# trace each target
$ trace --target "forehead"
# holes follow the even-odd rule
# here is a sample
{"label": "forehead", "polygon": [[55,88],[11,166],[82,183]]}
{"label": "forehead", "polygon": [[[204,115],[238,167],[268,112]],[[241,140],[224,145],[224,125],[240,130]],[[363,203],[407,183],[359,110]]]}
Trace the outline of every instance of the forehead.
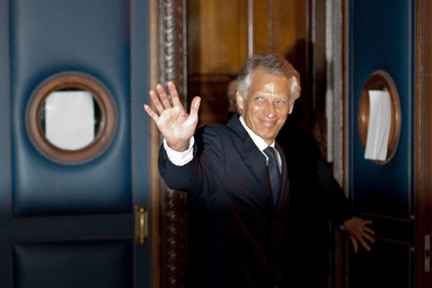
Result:
{"label": "forehead", "polygon": [[267,73],[263,68],[259,68],[251,74],[251,83],[249,89],[250,94],[258,93],[262,93],[276,95],[279,97],[284,97],[289,98],[290,94],[290,79],[284,76],[279,76]]}

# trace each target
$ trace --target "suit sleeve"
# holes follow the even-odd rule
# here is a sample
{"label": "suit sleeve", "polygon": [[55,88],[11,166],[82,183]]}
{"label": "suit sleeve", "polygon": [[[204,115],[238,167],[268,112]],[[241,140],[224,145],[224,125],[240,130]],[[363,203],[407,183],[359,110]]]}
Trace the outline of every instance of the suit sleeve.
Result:
{"label": "suit sleeve", "polygon": [[159,154],[159,170],[160,174],[170,189],[180,190],[200,196],[205,196],[202,194],[211,194],[216,188],[218,182],[214,179],[222,179],[224,171],[224,152],[219,127],[210,125],[196,131],[198,132],[194,135],[195,141],[193,148],[193,160],[182,166],[177,166],[170,161],[164,148],[161,146]]}
{"label": "suit sleeve", "polygon": [[290,138],[285,139],[285,146],[288,147],[289,156],[292,164],[291,182],[296,183],[292,190],[293,205],[299,207],[293,207],[296,212],[302,209],[310,209],[307,216],[314,220],[314,217],[321,217],[325,214],[326,218],[331,221],[336,228],[345,221],[353,216],[353,212],[352,205],[346,197],[343,190],[328,169],[320,154],[314,138],[308,133],[302,130],[291,131]]}
{"label": "suit sleeve", "polygon": [[349,219],[353,216],[353,212],[352,205],[346,197],[343,190],[334,178],[333,176],[322,161],[318,160],[317,166],[318,172],[319,185],[324,193],[326,205],[326,209],[332,223],[338,228],[344,221]]}

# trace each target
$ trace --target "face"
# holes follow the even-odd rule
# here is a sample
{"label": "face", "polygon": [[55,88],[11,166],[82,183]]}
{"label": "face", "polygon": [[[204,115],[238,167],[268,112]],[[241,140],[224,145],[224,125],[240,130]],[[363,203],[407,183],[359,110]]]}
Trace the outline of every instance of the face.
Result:
{"label": "face", "polygon": [[243,111],[242,114],[246,124],[253,132],[265,140],[268,145],[274,142],[279,132],[293,108],[293,105],[290,105],[290,79],[283,77],[268,74],[264,69],[258,68],[251,76],[251,84],[248,91],[247,99],[244,99],[241,94],[237,91],[237,103]]}

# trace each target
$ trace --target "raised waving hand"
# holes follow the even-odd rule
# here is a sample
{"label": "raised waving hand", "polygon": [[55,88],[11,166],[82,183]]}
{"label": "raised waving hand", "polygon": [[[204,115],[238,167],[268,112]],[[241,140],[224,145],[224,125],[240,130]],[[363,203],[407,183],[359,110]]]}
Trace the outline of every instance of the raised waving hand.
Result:
{"label": "raised waving hand", "polygon": [[148,104],[144,105],[144,109],[156,124],[160,132],[166,140],[169,147],[176,151],[185,151],[188,147],[189,141],[194,134],[198,121],[198,114],[201,98],[198,96],[194,97],[191,104],[190,114],[187,114],[181,102],[175,86],[173,82],[168,82],[167,84],[171,100],[171,102],[161,83],[156,85],[156,91],[150,89],[149,93],[150,97],[155,109],[155,112]]}

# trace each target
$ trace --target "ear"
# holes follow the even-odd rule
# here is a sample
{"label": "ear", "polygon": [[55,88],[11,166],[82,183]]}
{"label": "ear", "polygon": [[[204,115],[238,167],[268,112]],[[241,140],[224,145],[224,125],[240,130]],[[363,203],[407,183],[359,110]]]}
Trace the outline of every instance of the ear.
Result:
{"label": "ear", "polygon": [[244,110],[244,102],[245,100],[239,91],[237,91],[236,96],[236,100],[238,107],[242,110]]}
{"label": "ear", "polygon": [[295,102],[295,101],[290,105],[289,112],[288,114],[291,114],[293,111],[294,106]]}
{"label": "ear", "polygon": [[294,110],[294,105],[293,103],[290,107],[290,111],[287,113],[290,114],[292,113],[292,110]]}

